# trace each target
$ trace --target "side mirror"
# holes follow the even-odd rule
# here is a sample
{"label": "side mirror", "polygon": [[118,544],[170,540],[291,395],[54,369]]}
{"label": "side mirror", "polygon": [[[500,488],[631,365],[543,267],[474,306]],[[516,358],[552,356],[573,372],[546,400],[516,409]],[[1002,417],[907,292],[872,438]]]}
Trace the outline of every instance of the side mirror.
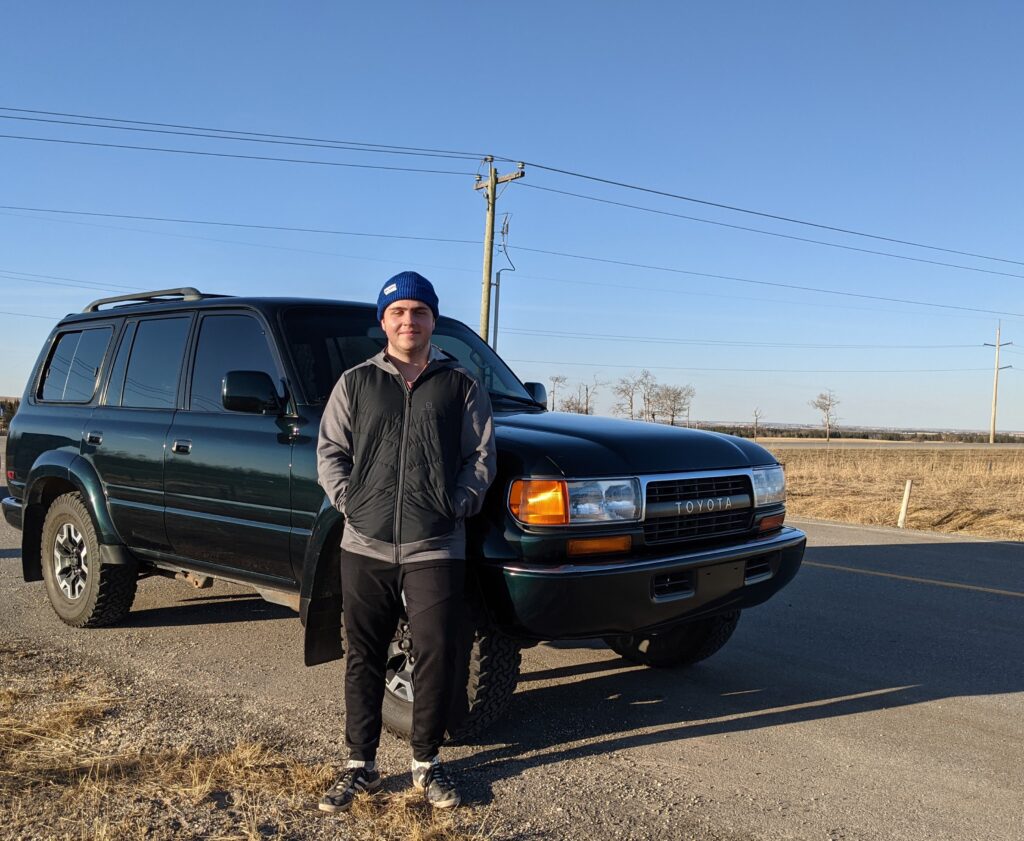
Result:
{"label": "side mirror", "polygon": [[230,411],[261,414],[279,414],[283,404],[273,380],[265,371],[229,371],[222,380],[222,403],[225,409]]}
{"label": "side mirror", "polygon": [[541,383],[535,382],[528,382],[524,384],[532,399],[539,404],[547,408],[547,394],[545,386]]}

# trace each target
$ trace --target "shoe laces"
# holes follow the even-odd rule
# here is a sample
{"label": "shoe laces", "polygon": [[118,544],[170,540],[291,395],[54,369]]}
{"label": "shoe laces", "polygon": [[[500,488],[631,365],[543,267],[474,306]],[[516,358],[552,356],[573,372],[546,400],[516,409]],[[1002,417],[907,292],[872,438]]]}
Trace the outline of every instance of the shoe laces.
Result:
{"label": "shoe laces", "polygon": [[364,778],[368,777],[368,773],[364,767],[355,767],[346,769],[339,778],[334,788],[343,791],[354,790],[361,774]]}
{"label": "shoe laces", "polygon": [[449,790],[455,788],[455,784],[453,779],[445,769],[443,765],[438,762],[433,764],[427,769],[424,781],[428,788],[431,782],[436,782],[442,789]]}

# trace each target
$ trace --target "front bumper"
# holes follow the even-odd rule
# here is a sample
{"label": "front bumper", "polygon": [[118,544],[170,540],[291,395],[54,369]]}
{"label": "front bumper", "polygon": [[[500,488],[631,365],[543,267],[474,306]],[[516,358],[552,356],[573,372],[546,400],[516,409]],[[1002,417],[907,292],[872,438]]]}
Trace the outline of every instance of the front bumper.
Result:
{"label": "front bumper", "polygon": [[479,571],[494,620],[507,634],[535,640],[585,638],[655,630],[689,619],[757,605],[771,597],[795,576],[803,557],[807,537],[796,529],[784,528],[776,534],[738,544],[647,560],[564,565],[553,567],[512,563],[485,567]]}
{"label": "front bumper", "polygon": [[21,530],[23,526],[23,507],[20,501],[11,496],[0,499],[0,508],[7,523],[16,529]]}

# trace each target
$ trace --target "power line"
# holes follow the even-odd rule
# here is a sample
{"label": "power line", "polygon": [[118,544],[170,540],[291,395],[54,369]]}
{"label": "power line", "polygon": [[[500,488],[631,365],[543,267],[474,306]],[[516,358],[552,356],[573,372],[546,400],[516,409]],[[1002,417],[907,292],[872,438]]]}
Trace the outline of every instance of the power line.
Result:
{"label": "power line", "polygon": [[103,291],[119,291],[123,290],[140,291],[140,287],[127,286],[116,284],[109,284],[103,285],[93,282],[58,276],[28,273],[5,269],[0,269],[0,279],[13,280],[20,282],[66,287],[78,289],[93,289]]}
{"label": "power line", "polygon": [[226,134],[331,144],[365,147],[366,151],[378,149],[384,151],[395,150],[459,156],[476,159],[485,157],[485,153],[468,152],[396,145],[378,144],[355,141],[349,141],[230,129],[224,129],[199,126],[127,119],[123,118],[88,115],[0,106],[0,110],[26,114],[36,114],[111,122],[142,126],[152,126],[166,128],[214,132]]}
{"label": "power line", "polygon": [[2,314],[19,317],[26,317],[40,319],[44,319],[52,322],[53,321],[59,320],[59,317],[47,316],[42,315],[7,311],[0,311],[0,314]]}
{"label": "power line", "polygon": [[[58,280],[84,284],[93,284],[93,282],[62,276],[57,276],[46,274],[32,273],[9,269],[0,269],[1,272],[12,275],[22,275],[32,278],[43,278],[53,280]],[[108,284],[108,286],[136,291],[139,287],[117,284]]]}
{"label": "power line", "polygon": [[[833,248],[950,268],[987,274],[1024,279],[1024,275],[969,266],[873,249],[864,248],[745,226],[616,201],[524,182],[518,186],[615,206],[737,230]],[[1017,263],[1008,260],[1001,262]]]}
{"label": "power line", "polygon": [[337,167],[414,173],[439,174],[472,177],[472,173],[459,171],[404,167],[306,159],[302,159],[194,150],[109,143],[5,134],[0,134],[0,138],[27,141],[116,149],[145,151],[219,158],[281,162]]}
{"label": "power line", "polygon": [[[520,280],[533,280],[554,283],[651,292],[668,292],[687,296],[717,298],[733,301],[750,301],[831,309],[840,309],[847,311],[879,312],[906,315],[907,310],[873,306],[858,306],[846,303],[831,303],[817,301],[771,298],[758,296],[717,293],[689,290],[672,290],[661,287],[654,287],[632,284],[611,283],[517,273],[516,277]],[[982,315],[950,312],[935,312],[928,315],[936,317],[978,320],[986,317]]]}
{"label": "power line", "polygon": [[[874,295],[802,285],[768,281],[662,266],[521,246],[512,246],[522,251],[661,272],[806,292],[926,307],[1017,318],[1024,318],[1024,314],[1012,312]],[[178,224],[202,225],[324,234],[389,238],[477,245],[478,241],[449,238],[435,238],[406,235],[354,232],[325,229],[206,220],[98,212],[16,206],[0,206],[4,209],[40,213],[130,219]]]}
{"label": "power line", "polygon": [[114,125],[78,120],[61,120],[5,114],[0,114],[0,119],[23,121],[38,123],[103,129],[231,141],[348,151],[463,160],[476,160],[477,156],[464,153],[451,153],[414,150],[403,151],[398,148],[376,148],[354,142],[338,141],[310,141],[275,139],[271,137],[247,136],[237,136],[206,129],[188,130],[165,128],[149,128],[141,126],[123,125]]}
{"label": "power line", "polygon": [[394,239],[447,243],[479,245],[479,240],[446,238],[366,232],[362,232],[315,228],[208,220],[99,212],[92,212],[50,208],[0,205],[0,209],[68,215],[196,225],[218,226],[222,227],[345,236]]}
{"label": "power line", "polygon": [[[143,234],[154,237],[170,237],[177,240],[195,240],[206,243],[221,243],[229,245],[266,249],[273,251],[286,251],[296,254],[316,254],[328,257],[340,257],[344,259],[407,266],[408,260],[385,259],[380,257],[369,257],[364,254],[344,254],[338,251],[327,251],[311,248],[299,248],[295,246],[273,245],[269,243],[254,243],[243,240],[229,240],[222,237],[204,237],[194,234],[179,234],[164,230],[142,227],[128,227],[124,225],[104,224],[100,222],[88,222],[77,219],[57,219],[0,211],[0,216],[8,216],[12,218],[27,219],[88,227],[97,227],[106,230],[123,230],[135,234]],[[472,269],[462,266],[442,265],[420,262],[421,268],[434,268],[444,271],[464,271],[470,274],[479,274],[479,269]]]}
{"label": "power line", "polygon": [[[1023,261],[949,248],[781,215],[652,188],[533,162],[523,162],[537,169],[616,187],[788,223],[896,244],[980,259],[1017,265],[1024,265]],[[210,127],[51,111],[0,106],[0,110],[21,114],[30,114],[86,120],[97,120],[128,125],[216,133],[220,135],[239,135],[245,137],[330,145],[336,148],[347,147],[362,151],[385,151],[459,157],[473,159],[485,157],[483,153],[370,143]],[[496,160],[516,163],[520,159],[494,155]],[[327,163],[314,161],[300,161],[306,163]]]}
{"label": "power line", "polygon": [[800,285],[751,279],[633,262],[528,247],[517,245],[514,249],[529,252],[648,270],[750,284],[840,296],[946,309],[949,309],[1021,318],[1024,314],[969,307],[874,295]]}
{"label": "power line", "polygon": [[[664,191],[656,189],[526,161],[526,165],[534,168],[590,181],[674,199],[799,225],[903,245],[993,261],[1024,265],[1022,261],[986,255],[978,253],[953,249],[835,226],[771,213]],[[512,161],[511,157],[500,160]]]}
{"label": "power line", "polygon": [[820,374],[909,374],[932,373],[991,372],[989,368],[908,369],[799,369],[777,368],[724,368],[665,366],[641,364],[600,363],[557,361],[553,360],[511,359],[505,361],[527,364],[539,364],[563,366],[568,365],[603,368],[618,368],[687,371],[710,372],[775,373],[790,374],[797,373]]}
{"label": "power line", "polygon": [[964,349],[985,347],[982,343],[970,344],[941,344],[919,345],[897,344],[834,344],[763,342],[732,340],[700,339],[681,339],[677,338],[586,333],[509,328],[504,328],[504,332],[522,335],[544,336],[559,338],[610,341],[627,341],[643,343],[668,344],[676,344],[692,346],[719,346],[785,349],[928,349]]}

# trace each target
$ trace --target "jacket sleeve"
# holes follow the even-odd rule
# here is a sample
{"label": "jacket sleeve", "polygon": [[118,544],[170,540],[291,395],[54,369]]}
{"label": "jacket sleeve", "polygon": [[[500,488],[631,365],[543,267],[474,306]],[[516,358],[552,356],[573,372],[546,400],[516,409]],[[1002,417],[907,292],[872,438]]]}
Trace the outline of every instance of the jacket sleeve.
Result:
{"label": "jacket sleeve", "polygon": [[454,503],[457,516],[463,518],[472,516],[481,510],[486,492],[496,475],[496,448],[494,435],[492,409],[488,394],[474,378],[467,394],[462,426],[461,443],[462,464],[457,480]]}
{"label": "jacket sleeve", "polygon": [[352,416],[352,407],[346,378],[343,374],[336,384],[326,405],[320,428],[317,450],[317,460],[318,482],[324,489],[331,504],[343,514],[353,462]]}

